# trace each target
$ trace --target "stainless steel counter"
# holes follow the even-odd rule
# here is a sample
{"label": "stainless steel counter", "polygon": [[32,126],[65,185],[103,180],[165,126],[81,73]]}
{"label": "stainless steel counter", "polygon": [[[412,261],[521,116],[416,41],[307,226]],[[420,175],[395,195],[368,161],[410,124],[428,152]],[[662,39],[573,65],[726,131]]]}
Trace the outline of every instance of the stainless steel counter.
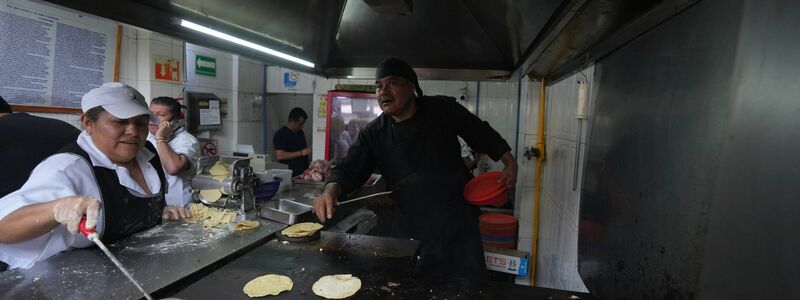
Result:
{"label": "stainless steel counter", "polygon": [[[254,230],[239,233],[232,230],[234,226],[204,230],[200,224],[189,224],[181,222],[170,222],[139,233],[115,244],[109,245],[110,249],[149,293],[162,293],[174,285],[178,285],[182,282],[190,282],[210,271],[271,239],[273,234],[287,225],[261,219],[261,226]],[[77,249],[57,255],[39,263],[29,269],[24,270],[16,269],[0,273],[0,299],[122,299],[139,298],[143,296],[100,250],[94,247],[85,249]]]}
{"label": "stainless steel counter", "polygon": [[[203,230],[201,225],[178,222],[167,223],[131,236],[115,244],[108,245],[110,249],[148,292],[160,296],[167,295],[206,276],[214,270],[272,239],[274,233],[287,226],[281,223],[258,218],[262,225],[256,230],[240,233],[234,232],[233,226],[208,230]],[[98,248],[77,249],[54,256],[26,270],[16,269],[0,273],[0,299],[39,299],[43,298],[62,299],[122,299],[139,298],[143,296]],[[321,185],[296,184],[293,188],[277,195],[263,206],[278,199],[291,198],[297,202],[309,205],[322,189]],[[315,221],[313,214],[309,212],[302,215],[305,221]],[[257,218],[255,212],[251,212],[247,219]]]}

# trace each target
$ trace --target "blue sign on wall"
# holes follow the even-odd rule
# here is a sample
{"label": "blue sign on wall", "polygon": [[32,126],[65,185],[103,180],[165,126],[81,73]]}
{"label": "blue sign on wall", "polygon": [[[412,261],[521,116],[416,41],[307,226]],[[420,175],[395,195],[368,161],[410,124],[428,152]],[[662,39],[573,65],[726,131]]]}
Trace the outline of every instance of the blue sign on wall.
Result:
{"label": "blue sign on wall", "polygon": [[285,87],[289,88],[296,87],[298,82],[299,77],[299,73],[298,72],[290,71],[286,71],[288,72],[284,72],[284,78],[283,83]]}

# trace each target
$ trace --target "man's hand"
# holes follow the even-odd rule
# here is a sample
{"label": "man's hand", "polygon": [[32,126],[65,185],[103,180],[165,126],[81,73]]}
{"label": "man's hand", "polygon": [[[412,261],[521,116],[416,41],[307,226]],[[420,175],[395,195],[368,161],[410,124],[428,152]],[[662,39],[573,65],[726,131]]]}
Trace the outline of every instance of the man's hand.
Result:
{"label": "man's hand", "polygon": [[311,149],[312,148],[308,147],[306,148],[305,148],[300,151],[301,157],[303,156],[307,156],[311,154]]}
{"label": "man's hand", "polygon": [[333,216],[336,204],[338,201],[338,197],[340,189],[338,183],[332,182],[326,185],[324,190],[320,196],[314,199],[313,204],[313,208],[315,213],[320,221],[324,223],[327,219],[331,219]]}
{"label": "man's hand", "polygon": [[60,223],[65,225],[70,233],[75,234],[79,232],[78,227],[79,223],[84,216],[86,217],[86,223],[85,225],[87,229],[94,229],[97,223],[100,207],[101,205],[99,201],[91,197],[85,196],[69,196],[56,200],[57,203],[53,206],[53,215],[55,220]]}
{"label": "man's hand", "polygon": [[163,209],[162,220],[163,221],[171,221],[185,219],[183,218],[189,217],[189,213],[182,207],[174,206],[167,206]]}
{"label": "man's hand", "polygon": [[502,173],[499,177],[497,182],[502,184],[510,189],[514,187],[516,183],[517,175],[517,164],[515,159],[510,152],[505,152],[501,158],[501,160],[505,166]]}
{"label": "man's hand", "polygon": [[165,140],[169,138],[171,133],[172,133],[172,125],[170,121],[164,121],[159,124],[159,127],[155,134],[156,139],[159,140]]}

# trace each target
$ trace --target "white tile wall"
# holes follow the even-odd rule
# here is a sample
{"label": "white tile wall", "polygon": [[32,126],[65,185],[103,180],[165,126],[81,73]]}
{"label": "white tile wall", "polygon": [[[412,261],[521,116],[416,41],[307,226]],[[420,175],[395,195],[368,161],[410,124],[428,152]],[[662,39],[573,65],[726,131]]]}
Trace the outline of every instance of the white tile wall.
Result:
{"label": "white tile wall", "polygon": [[[578,80],[584,80],[583,75],[577,74],[555,83],[547,87],[545,137],[546,159],[542,176],[542,196],[540,204],[539,234],[536,279],[537,286],[586,292],[586,289],[577,272],[577,248],[580,180],[584,160],[586,139],[592,120],[592,97],[589,98],[590,119],[580,122],[575,118],[578,95]],[[522,104],[525,121],[520,121],[525,137],[523,144],[528,147],[536,144],[535,133],[538,127],[539,82],[529,82],[522,87],[528,95],[527,107]],[[519,185],[524,191],[532,188],[535,179],[534,162],[528,163],[524,162],[520,164]],[[525,215],[533,213],[532,205],[526,206],[524,201],[520,208],[520,238],[527,238],[533,234],[525,227],[532,226],[531,219]],[[572,189],[577,146],[576,140],[579,123],[583,126],[581,152],[576,190]],[[593,66],[583,71],[592,82]],[[530,196],[525,192],[521,193],[522,199],[535,196],[533,191]],[[530,249],[529,245],[519,244],[518,249]],[[518,280],[517,283],[526,284],[528,281]]]}
{"label": "white tile wall", "polygon": [[453,96],[446,93],[446,81],[434,80],[430,80],[426,81],[423,81],[423,93],[426,95],[432,95],[430,96],[438,95],[442,95]]}

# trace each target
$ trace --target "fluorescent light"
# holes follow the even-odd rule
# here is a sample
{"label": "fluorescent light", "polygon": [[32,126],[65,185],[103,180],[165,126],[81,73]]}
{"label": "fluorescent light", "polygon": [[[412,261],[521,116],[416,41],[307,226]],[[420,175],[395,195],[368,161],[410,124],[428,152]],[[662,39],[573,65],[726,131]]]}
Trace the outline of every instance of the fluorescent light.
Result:
{"label": "fluorescent light", "polygon": [[312,68],[314,68],[315,64],[297,57],[280,52],[236,37],[196,24],[186,20],[181,19],[181,26],[185,27],[222,39],[268,54],[290,61]]}

